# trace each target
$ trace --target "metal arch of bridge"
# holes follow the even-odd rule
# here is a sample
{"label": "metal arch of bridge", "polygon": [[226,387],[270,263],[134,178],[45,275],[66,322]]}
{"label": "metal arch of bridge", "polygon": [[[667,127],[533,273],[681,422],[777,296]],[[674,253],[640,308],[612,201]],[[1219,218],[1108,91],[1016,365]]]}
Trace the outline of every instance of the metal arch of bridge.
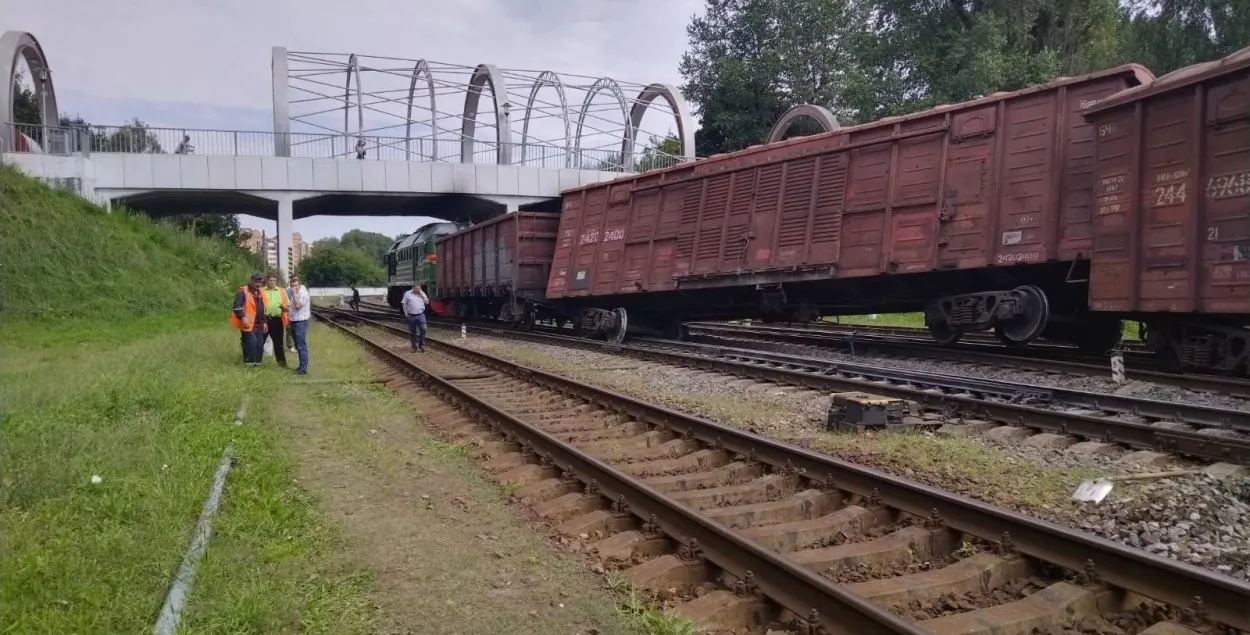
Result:
{"label": "metal arch of bridge", "polygon": [[24,59],[32,75],[31,80],[35,88],[36,99],[40,107],[40,121],[47,125],[55,125],[59,123],[59,112],[57,105],[51,70],[42,47],[32,34],[20,31],[6,31],[0,37],[0,64],[7,64],[8,71],[0,82],[0,101],[4,108],[4,118],[0,126],[0,149],[10,149],[15,148],[14,127],[6,124],[14,123],[14,100],[16,96],[15,85],[13,80],[19,59]]}
{"label": "metal arch of bridge", "polygon": [[[452,159],[438,142],[443,133],[461,137],[460,162],[475,163],[476,137],[482,91],[489,85],[495,108],[495,160],[497,164],[529,163],[528,146],[536,140],[539,146],[562,147],[565,167],[572,167],[584,153],[603,151],[603,145],[586,151],[587,134],[620,136],[620,167],[628,166],[636,147],[643,119],[657,97],[662,97],[673,116],[681,149],[675,160],[695,159],[694,123],[688,104],[676,88],[666,84],[624,84],[608,77],[597,78],[590,87],[573,82],[552,71],[518,71],[483,63],[474,67],[411,59],[350,54],[289,52],[285,47],[273,47],[273,90],[275,155],[290,157],[292,121],[327,131],[334,131],[304,118],[327,111],[291,116],[290,89],[319,95],[345,111],[340,135],[368,140],[372,129],[366,128],[364,110],[390,118],[404,128],[404,138],[392,141],[405,157],[413,156],[413,139],[433,141],[433,161]],[[513,151],[512,101],[507,79],[515,80],[522,76],[529,93],[520,131],[521,152]],[[308,80],[314,75],[332,74],[334,70],[347,74],[339,94],[313,92],[291,82]],[[383,88],[367,94],[362,85],[362,75],[368,73],[403,77],[404,88],[394,90]],[[553,117],[561,119],[563,139],[532,139],[532,120]],[[620,110],[621,129],[611,120],[595,114],[594,98],[605,91],[618,103],[606,110]],[[438,93],[464,95],[463,110],[458,115],[438,110]],[[585,91],[586,96],[578,112],[575,133],[569,89]],[[428,117],[414,118],[414,109],[420,109],[419,83],[428,91]],[[554,87],[559,103],[548,103],[537,96],[543,87]],[[413,136],[413,123],[428,124],[430,132],[419,137]],[[443,76],[463,68],[469,75],[468,82]],[[378,108],[390,104],[397,105],[403,114],[390,114]],[[440,118],[460,119],[459,125],[439,126]],[[411,66],[396,69],[386,61],[408,62]],[[292,75],[293,63],[300,64],[299,75]],[[350,109],[357,110],[353,132]],[[639,91],[633,99],[626,96],[626,90]],[[389,93],[406,93],[402,97],[390,98]],[[423,144],[417,146],[417,153],[424,155]],[[365,60],[385,60],[380,65]],[[535,108],[543,115],[534,117]]]}
{"label": "metal arch of bridge", "polygon": [[784,135],[794,121],[803,118],[811,119],[820,125],[823,132],[830,132],[840,128],[840,124],[834,115],[825,107],[813,104],[800,104],[790,108],[778,119],[769,132],[766,143],[774,143],[783,140]]}
{"label": "metal arch of bridge", "polygon": [[677,124],[682,158],[693,160],[695,156],[694,128],[688,105],[680,91],[671,85],[660,83],[652,83],[642,90],[630,110],[628,122],[628,134],[622,143],[622,156],[630,156],[633,150],[632,146],[636,141],[639,126],[645,113],[655,98],[662,97],[666,100],[673,112]]}
{"label": "metal arch of bridge", "polygon": [[481,64],[474,71],[471,77],[465,100],[462,120],[461,141],[461,163],[473,163],[473,145],[480,98],[483,86],[489,83],[495,104],[496,122],[497,160],[500,165],[507,165],[511,163],[511,130],[509,120],[510,101],[507,87],[503,74],[498,67],[490,64]]}
{"label": "metal arch of bridge", "polygon": [[430,70],[429,63],[424,59],[420,59],[414,66],[408,94],[407,107],[407,120],[405,132],[405,156],[411,156],[410,144],[412,137],[411,131],[412,121],[412,112],[418,78],[424,75],[429,95],[429,109],[430,113],[429,124],[432,136],[432,159],[438,162],[438,130],[436,118],[436,98],[434,81]]}
{"label": "metal arch of bridge", "polygon": [[545,86],[552,86],[557,92],[559,97],[564,130],[564,141],[563,148],[566,159],[566,167],[570,166],[572,158],[569,154],[570,146],[570,127],[568,103],[563,85],[558,75],[551,71],[543,71],[533,84],[527,101],[522,130],[521,163],[525,164],[528,141],[528,132],[534,103],[539,90]]}
{"label": "metal arch of bridge", "polygon": [[620,160],[624,163],[632,156],[633,142],[633,129],[630,125],[630,115],[625,96],[618,82],[611,78],[604,77],[596,80],[587,93],[578,116],[574,145],[574,156],[580,156],[585,121],[595,96],[600,92],[606,90],[617,99],[621,110],[622,122],[625,128],[622,141],[622,155]]}

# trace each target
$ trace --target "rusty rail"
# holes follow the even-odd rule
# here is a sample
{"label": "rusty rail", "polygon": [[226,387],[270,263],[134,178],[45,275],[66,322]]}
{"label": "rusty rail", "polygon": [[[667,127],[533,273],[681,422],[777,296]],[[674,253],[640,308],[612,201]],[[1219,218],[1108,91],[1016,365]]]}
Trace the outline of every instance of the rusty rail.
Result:
{"label": "rusty rail", "polygon": [[[631,513],[643,519],[654,517],[666,534],[687,543],[696,539],[703,555],[715,565],[741,579],[752,573],[764,595],[798,615],[810,615],[814,609],[829,633],[899,635],[923,635],[925,631],[804,568],[762,548],[725,527],[672,500],[631,476],[627,475],[460,389],[453,382],[427,372],[398,354],[334,321],[318,310],[313,313],[320,319],[369,347],[392,364],[417,375],[416,380],[442,397],[450,397],[467,405],[498,428],[509,432],[523,445],[575,475],[586,485],[592,484],[611,500],[623,499]],[[489,356],[474,354],[465,357],[476,363],[545,384],[556,377]],[[559,383],[561,390],[596,400],[628,398],[575,382]],[[428,345],[459,355],[464,349],[432,340]],[[388,325],[378,325],[398,331],[402,330]]]}
{"label": "rusty rail", "polygon": [[[1078,572],[1094,572],[1106,583],[1178,607],[1188,607],[1198,597],[1212,620],[1243,630],[1250,630],[1250,583],[1122,545],[1084,532],[1020,514],[953,493],[680,412],[475,351],[442,343],[446,350],[462,358],[588,400],[650,422],[665,425],[709,445],[719,445],[730,451],[778,467],[793,466],[815,481],[865,497],[878,497],[887,505],[918,517],[938,517],[953,529],[987,541],[999,541],[1009,536],[1019,553]],[[623,352],[630,347],[601,345],[604,350]],[[402,332],[399,327],[373,322],[376,326]],[[693,361],[708,358],[675,354]],[[867,384],[877,391],[881,392],[881,385]],[[780,369],[766,369],[783,373],[793,372]]]}

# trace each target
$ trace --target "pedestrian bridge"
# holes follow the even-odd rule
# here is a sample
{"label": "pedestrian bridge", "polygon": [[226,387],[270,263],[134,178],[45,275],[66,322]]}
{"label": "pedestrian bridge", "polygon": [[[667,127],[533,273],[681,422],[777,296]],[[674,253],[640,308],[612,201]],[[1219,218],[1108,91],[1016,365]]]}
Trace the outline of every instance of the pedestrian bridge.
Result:
{"label": "pedestrian bridge", "polygon": [[[16,69],[20,60],[28,67],[40,123],[16,123],[13,76],[0,84],[0,159],[30,175],[106,205],[124,205],[156,216],[197,213],[245,214],[276,220],[280,252],[290,247],[293,219],[318,215],[376,215],[425,216],[469,223],[557,197],[561,191],[648,169],[694,160],[694,124],[686,103],[676,88],[665,84],[638,84],[541,71],[507,69],[488,64],[469,66],[387,56],[294,52],[278,46],[271,49],[273,131],[154,128],[137,123],[119,126],[62,125],[47,56],[31,33],[9,31],[0,36],[0,63]],[[659,106],[660,135],[647,132],[645,117]],[[282,276],[286,278],[286,259],[279,259]],[[479,110],[494,112],[479,122]]]}

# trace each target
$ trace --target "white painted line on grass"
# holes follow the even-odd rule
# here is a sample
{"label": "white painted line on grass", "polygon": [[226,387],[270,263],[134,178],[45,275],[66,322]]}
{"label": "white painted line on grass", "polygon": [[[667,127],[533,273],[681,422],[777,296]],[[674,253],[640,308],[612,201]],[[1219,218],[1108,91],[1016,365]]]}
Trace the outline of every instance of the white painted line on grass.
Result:
{"label": "white painted line on grass", "polygon": [[[222,496],[227,475],[233,462],[233,454],[232,447],[227,447],[215,472],[208,496],[204,503],[191,541],[174,578],[153,630],[153,635],[173,635],[176,631],[188,595],[194,582],[197,567],[212,532],[212,519],[215,515]],[[240,410],[245,410],[246,400]]]}

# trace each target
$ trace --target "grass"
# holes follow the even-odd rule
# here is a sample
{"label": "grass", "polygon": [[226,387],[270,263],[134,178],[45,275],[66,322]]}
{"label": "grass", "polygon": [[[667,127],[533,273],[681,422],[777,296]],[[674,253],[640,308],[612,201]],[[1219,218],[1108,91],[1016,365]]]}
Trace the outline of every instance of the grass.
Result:
{"label": "grass", "polygon": [[[465,446],[440,439],[414,420],[414,408],[378,384],[335,384],[292,385],[280,398],[286,406],[273,422],[279,433],[301,458],[296,476],[301,486],[317,495],[326,518],[342,528],[348,541],[340,558],[376,572],[376,590],[370,597],[379,609],[371,633],[598,633],[616,635],[636,632],[625,617],[615,612],[616,600],[601,589],[576,555],[556,552],[509,507],[507,490],[480,472]],[[344,338],[327,336],[314,332],[319,369],[335,377],[339,369],[364,367],[363,352]],[[231,606],[219,606],[210,612],[214,616],[231,615]],[[232,557],[225,565],[246,562]]]}
{"label": "grass", "polygon": [[[924,319],[924,313],[876,314],[875,319],[872,315],[833,316],[822,318],[824,322],[835,323],[892,327],[925,328]],[[1122,321],[1122,339],[1126,342],[1135,342],[1140,341],[1137,322],[1131,321]]]}
{"label": "grass", "polygon": [[90,320],[106,322],[162,315],[171,311],[222,311],[234,291],[257,264],[252,256],[224,242],[202,238],[124,211],[108,212],[70,193],[52,189],[20,174],[13,168],[0,165],[0,298],[4,299],[0,312],[6,320],[35,320],[63,324]]}
{"label": "grass", "polygon": [[[330,569],[326,563],[339,548],[334,532],[317,517],[310,497],[291,483],[293,464],[270,425],[274,405],[269,398],[289,376],[272,366],[248,373],[240,367],[237,335],[221,323],[191,324],[181,316],[145,324],[146,337],[119,336],[120,343],[101,341],[85,343],[47,339],[42,347],[27,347],[5,335],[6,362],[0,376],[0,394],[6,407],[0,474],[3,532],[0,536],[0,619],[6,633],[136,632],[150,628],[186,545],[222,449],[231,444],[240,460],[230,474],[210,550],[191,598],[190,615],[203,615],[196,607],[217,605],[228,619],[194,620],[187,633],[276,632],[294,614],[307,624],[368,622],[367,577]],[[253,394],[246,426],[233,426],[234,412],[245,394]],[[224,551],[238,554],[228,572],[215,567]],[[370,632],[314,627],[307,632]]]}

